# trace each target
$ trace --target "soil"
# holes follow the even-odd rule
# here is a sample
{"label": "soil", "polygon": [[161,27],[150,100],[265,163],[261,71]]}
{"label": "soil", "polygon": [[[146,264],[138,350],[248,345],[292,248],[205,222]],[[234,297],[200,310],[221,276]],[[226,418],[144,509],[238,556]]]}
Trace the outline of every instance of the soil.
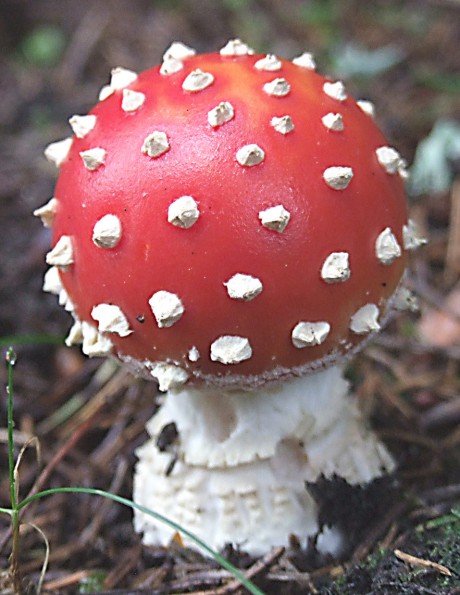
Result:
{"label": "soil", "polygon": [[[381,1],[297,0],[110,0],[106,2],[57,0],[0,0],[0,67],[2,86],[0,97],[0,339],[3,356],[11,343],[17,355],[14,378],[15,457],[19,457],[19,499],[39,490],[74,485],[98,488],[130,498],[135,449],[146,439],[144,426],[156,407],[156,390],[108,362],[89,360],[61,343],[70,325],[68,314],[56,305],[56,298],[40,291],[51,236],[30,213],[52,196],[56,171],[41,155],[47,143],[68,135],[67,117],[89,110],[114,64],[140,71],[156,63],[173,40],[181,40],[202,52],[222,47],[229,38],[240,37],[258,49],[292,57],[307,49],[316,55],[320,70],[332,73],[342,49],[352,42],[368,49],[396,47],[402,57],[377,76],[350,75],[346,85],[355,96],[369,98],[378,105],[378,120],[386,135],[410,163],[418,144],[438,120],[460,120],[460,6],[456,0]],[[452,333],[443,345],[419,341],[419,322],[433,309],[450,317],[455,327],[460,315],[447,311],[443,301],[458,284],[460,272],[459,221],[452,206],[460,203],[459,183],[441,195],[425,195],[411,201],[411,214],[430,238],[429,245],[414,255],[408,278],[421,303],[421,313],[406,313],[396,318],[354,362],[348,371],[356,394],[373,425],[395,457],[398,467],[394,476],[377,481],[366,488],[352,488],[341,480],[323,481],[316,488],[322,521],[341,524],[350,542],[338,561],[318,554],[313,539],[307,551],[293,541],[289,550],[275,550],[258,561],[228,546],[223,555],[243,569],[265,594],[460,594],[460,333]],[[45,554],[44,535],[51,551],[42,591],[57,593],[236,593],[244,591],[214,562],[180,545],[180,538],[168,548],[145,548],[132,528],[130,509],[93,495],[64,493],[41,499],[23,509],[17,574],[11,559],[10,517],[0,516],[0,593],[35,592]],[[0,504],[8,508],[10,500],[6,435],[7,397],[2,394],[0,439]],[[0,384],[7,384],[7,365],[0,365]],[[30,439],[38,436],[40,456]],[[330,509],[328,501],[343,503]]]}

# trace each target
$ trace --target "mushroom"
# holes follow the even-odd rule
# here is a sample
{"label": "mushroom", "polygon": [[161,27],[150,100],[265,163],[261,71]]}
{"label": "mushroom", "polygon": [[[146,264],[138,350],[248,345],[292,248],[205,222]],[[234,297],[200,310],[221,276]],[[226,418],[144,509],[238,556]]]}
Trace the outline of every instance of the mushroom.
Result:
{"label": "mushroom", "polygon": [[[139,449],[134,481],[134,500],[170,517],[218,549],[231,542],[256,555],[275,545],[286,545],[293,533],[303,542],[318,531],[317,505],[304,484],[337,475],[352,484],[363,484],[395,468],[391,456],[363,421],[342,372],[346,363],[386,322],[414,241],[407,242],[408,217],[403,186],[403,161],[385,139],[370,114],[347,93],[343,82],[328,80],[316,72],[310,53],[288,62],[271,54],[262,57],[236,39],[219,52],[201,55],[176,42],[166,54],[164,64],[138,74],[118,68],[89,115],[70,118],[76,134],[45,152],[60,169],[51,207],[36,211],[53,230],[53,248],[46,258],[54,271],[48,284],[76,318],[66,343],[81,342],[86,355],[110,355],[118,358],[135,373],[156,381],[167,398],[148,424],[149,440]],[[147,544],[168,544],[172,530],[136,511],[135,526]],[[324,549],[338,551],[342,537],[332,528],[320,540]],[[174,428],[173,449],[164,443],[165,428]]]}

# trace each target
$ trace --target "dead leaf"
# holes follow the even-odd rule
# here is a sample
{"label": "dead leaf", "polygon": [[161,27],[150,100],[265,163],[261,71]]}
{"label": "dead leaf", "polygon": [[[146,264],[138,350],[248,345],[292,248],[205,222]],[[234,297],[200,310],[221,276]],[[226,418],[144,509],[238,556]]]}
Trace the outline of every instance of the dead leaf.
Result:
{"label": "dead leaf", "polygon": [[460,284],[452,290],[441,304],[439,309],[430,309],[425,311],[416,327],[421,341],[436,347],[450,347],[454,345],[460,345]]}

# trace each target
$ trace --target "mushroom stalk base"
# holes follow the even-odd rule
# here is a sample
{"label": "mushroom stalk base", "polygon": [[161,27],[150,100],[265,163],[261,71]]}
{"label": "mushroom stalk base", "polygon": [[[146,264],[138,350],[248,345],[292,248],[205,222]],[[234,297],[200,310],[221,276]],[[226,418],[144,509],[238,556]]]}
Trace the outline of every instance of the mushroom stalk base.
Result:
{"label": "mushroom stalk base", "polygon": [[[349,388],[339,365],[317,373],[258,391],[226,391],[210,388],[170,390],[161,408],[148,423],[147,428],[151,438],[137,450],[138,461],[134,481],[134,501],[165,515],[198,536],[214,549],[221,549],[229,542],[254,555],[260,555],[274,546],[288,545],[290,534],[295,534],[302,544],[318,531],[317,507],[305,484],[314,482],[321,476],[332,478],[335,474],[351,484],[364,484],[394,468],[393,460],[385,448],[365,426],[355,400],[349,394]],[[173,536],[173,530],[142,513],[135,510],[135,530],[142,532],[145,545],[167,545]],[[332,528],[321,533],[318,544],[322,550],[337,553],[341,546],[341,536]],[[186,538],[182,538],[186,545],[195,545]]]}

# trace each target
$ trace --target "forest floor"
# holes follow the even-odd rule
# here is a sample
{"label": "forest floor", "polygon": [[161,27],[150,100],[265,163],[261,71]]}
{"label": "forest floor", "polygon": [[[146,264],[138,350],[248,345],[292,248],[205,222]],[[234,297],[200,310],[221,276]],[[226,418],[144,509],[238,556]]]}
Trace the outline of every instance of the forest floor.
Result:
{"label": "forest floor", "polygon": [[[42,455],[38,462],[34,448],[26,449],[19,466],[20,498],[43,489],[74,485],[97,488],[131,498],[135,449],[147,439],[144,427],[154,410],[156,394],[153,385],[136,379],[112,363],[88,359],[61,344],[70,324],[68,316],[41,288],[50,235],[30,213],[52,196],[56,173],[41,155],[47,143],[68,135],[67,117],[89,109],[114,64],[140,71],[158,62],[172,40],[181,40],[201,51],[217,50],[230,38],[241,37],[258,50],[291,57],[307,50],[315,52],[320,70],[337,76],[340,68],[352,94],[375,101],[381,128],[410,164],[420,143],[438,123],[460,123],[460,4],[454,0],[381,1],[335,0],[235,0],[131,1],[3,0],[0,4],[0,67],[2,86],[0,97],[0,338],[3,357],[11,343],[17,354],[14,376],[15,455],[35,435]],[[460,594],[460,184],[459,151],[447,154],[448,183],[410,197],[411,216],[430,241],[412,259],[407,280],[420,301],[420,312],[400,314],[350,366],[349,375],[354,391],[378,433],[395,457],[398,469],[392,477],[376,481],[367,488],[353,488],[339,481],[324,482],[321,488],[324,518],[332,520],[325,507],[329,496],[345,504],[333,513],[350,539],[339,561],[318,554],[312,542],[307,550],[292,542],[292,548],[275,550],[259,561],[229,546],[223,555],[246,573],[265,594]],[[10,575],[11,536],[9,515],[0,515],[0,593],[35,592],[45,554],[43,538],[30,524],[40,527],[50,546],[49,566],[44,578],[43,593],[236,593],[244,591],[215,562],[174,542],[169,548],[145,548],[132,527],[131,509],[92,495],[66,493],[49,496],[24,508],[18,560],[20,583]],[[7,448],[7,393],[0,400],[0,505],[8,508],[10,493]],[[0,386],[7,384],[7,366],[0,363]]]}

